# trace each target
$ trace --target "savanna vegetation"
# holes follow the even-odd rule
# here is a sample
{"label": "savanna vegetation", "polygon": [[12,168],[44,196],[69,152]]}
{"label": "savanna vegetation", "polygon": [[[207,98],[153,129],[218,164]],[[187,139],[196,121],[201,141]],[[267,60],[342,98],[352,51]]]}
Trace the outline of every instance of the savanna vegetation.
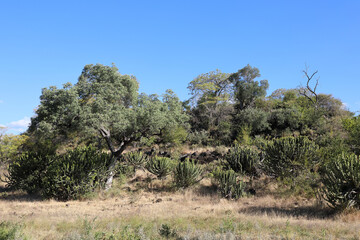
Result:
{"label": "savanna vegetation", "polygon": [[[134,76],[120,74],[116,66],[85,65],[76,85],[65,83],[61,89],[53,86],[43,89],[38,107],[27,131],[20,135],[10,135],[2,128],[0,134],[0,158],[2,178],[1,197],[15,208],[14,199],[37,200],[39,204],[50,205],[59,211],[56,216],[70,214],[68,202],[71,206],[96,205],[87,213],[78,213],[78,217],[52,218],[54,230],[38,235],[34,229],[42,229],[35,224],[45,224],[46,213],[33,207],[32,214],[18,209],[28,221],[16,221],[9,211],[0,226],[0,239],[23,239],[30,238],[59,239],[215,239],[268,238],[323,239],[340,237],[358,239],[360,228],[343,224],[347,214],[360,217],[360,118],[345,108],[342,102],[331,95],[317,92],[318,74],[304,70],[306,87],[276,90],[268,94],[269,82],[261,78],[259,69],[248,65],[233,73],[224,73],[219,70],[201,74],[192,80],[188,86],[191,97],[182,103],[171,89],[161,95],[138,93],[139,84]],[[133,212],[122,209],[126,201],[130,202]],[[34,213],[38,218],[37,223],[29,223]],[[274,217],[274,223],[269,223],[264,215]],[[200,209],[196,215],[188,208]],[[11,206],[0,206],[4,212]],[[169,210],[179,214],[168,215]],[[330,223],[318,219],[331,219]],[[99,212],[99,204],[105,214]],[[156,204],[160,207],[145,207]]]}

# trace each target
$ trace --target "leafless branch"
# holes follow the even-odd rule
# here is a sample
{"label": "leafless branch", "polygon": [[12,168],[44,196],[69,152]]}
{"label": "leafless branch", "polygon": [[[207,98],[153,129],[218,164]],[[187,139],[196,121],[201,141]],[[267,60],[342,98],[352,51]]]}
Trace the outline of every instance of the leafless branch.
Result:
{"label": "leafless branch", "polygon": [[[316,93],[316,90],[318,86],[319,82],[319,76],[316,80],[314,88],[312,88],[310,87],[310,83],[318,72],[318,71],[313,72],[315,73],[309,74],[308,72],[308,68],[306,65],[306,69],[302,72],[306,75],[305,76],[307,79],[306,90],[305,88],[299,89],[299,93],[304,96],[312,102],[315,106],[315,107],[317,106],[318,96]],[[310,95],[309,93],[310,91]],[[315,100],[314,98],[315,96]]]}

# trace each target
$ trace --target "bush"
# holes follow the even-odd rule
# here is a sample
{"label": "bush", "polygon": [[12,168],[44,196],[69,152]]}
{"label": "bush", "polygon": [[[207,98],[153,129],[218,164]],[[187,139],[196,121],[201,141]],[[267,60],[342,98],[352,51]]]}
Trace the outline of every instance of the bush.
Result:
{"label": "bush", "polygon": [[318,159],[318,146],[307,138],[305,137],[283,137],[269,142],[265,148],[265,156],[264,163],[265,171],[270,175],[277,177],[283,178],[290,177],[292,178],[298,176],[303,170],[312,168]]}
{"label": "bush", "polygon": [[326,165],[324,173],[322,177],[323,188],[321,188],[321,192],[324,198],[328,203],[330,207],[341,210],[348,208],[360,208],[360,157],[354,154],[342,154]]}
{"label": "bush", "polygon": [[185,128],[181,126],[177,126],[177,127],[166,129],[164,131],[162,135],[163,141],[164,143],[168,143],[173,145],[178,146],[185,141],[186,141],[188,133]]}
{"label": "bush", "polygon": [[202,171],[201,167],[192,162],[188,160],[187,160],[183,162],[179,162],[175,169],[174,174],[174,181],[176,186],[182,188],[186,188],[195,184],[201,180],[201,177]]}
{"label": "bush", "polygon": [[149,160],[146,166],[146,169],[153,174],[157,176],[157,178],[162,179],[166,177],[166,176],[170,174],[172,165],[171,162],[172,161],[170,158],[162,157],[155,156]]}
{"label": "bush", "polygon": [[94,147],[87,147],[83,148],[79,148],[69,151],[65,154],[57,157],[53,164],[52,163],[44,180],[45,189],[44,190],[43,195],[48,198],[54,198],[60,200],[64,200],[77,199],[84,195],[93,191],[97,187],[105,181],[107,169],[111,159],[109,155],[104,153],[99,153]]}
{"label": "bush", "polygon": [[136,171],[136,169],[143,169],[147,161],[148,160],[146,155],[143,153],[139,151],[133,151],[135,152],[131,152],[124,154],[124,158],[125,160],[129,165],[134,167],[134,171]]}
{"label": "bush", "polygon": [[226,171],[218,169],[217,169],[213,172],[213,176],[217,184],[221,194],[223,197],[231,199],[237,199],[246,195],[245,192],[245,184],[242,180],[238,181],[236,173],[232,170],[228,170]]}
{"label": "bush", "polygon": [[198,131],[194,130],[196,131],[189,133],[187,137],[187,141],[191,144],[202,145],[207,145],[210,140],[210,137],[208,132],[204,130]]}
{"label": "bush", "polygon": [[39,193],[44,186],[44,179],[46,175],[47,170],[51,164],[55,161],[55,156],[45,153],[27,152],[18,158],[8,166],[8,174],[6,175],[6,179],[7,187],[12,190],[24,190],[30,194],[34,194]]}
{"label": "bush", "polygon": [[232,147],[226,155],[225,158],[232,170],[239,173],[248,174],[252,175],[256,174],[256,168],[260,161],[260,157],[258,152],[252,148],[247,146],[241,146],[237,144]]}
{"label": "bush", "polygon": [[15,189],[25,190],[29,193],[37,193],[46,198],[54,198],[60,200],[64,200],[77,199],[86,194],[93,191],[95,187],[99,186],[103,181],[105,177],[108,165],[111,159],[109,155],[104,153],[99,153],[94,147],[85,147],[69,151],[63,155],[46,155],[35,153],[27,153],[18,159],[13,163],[9,165],[7,179],[8,187]]}

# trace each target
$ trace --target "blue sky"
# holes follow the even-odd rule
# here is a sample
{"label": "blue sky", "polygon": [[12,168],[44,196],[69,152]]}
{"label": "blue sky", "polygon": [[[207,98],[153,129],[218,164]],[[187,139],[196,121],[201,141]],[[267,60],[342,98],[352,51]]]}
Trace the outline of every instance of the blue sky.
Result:
{"label": "blue sky", "polygon": [[188,1],[184,0],[162,1],[37,1],[1,1],[0,16],[0,126],[7,126],[13,134],[24,131],[38,103],[42,88],[54,85],[60,87],[63,83],[70,82],[75,83],[84,65],[100,63],[109,65],[114,62],[122,74],[134,74],[140,83],[140,92],[163,94],[166,89],[172,89],[183,101],[189,97],[187,87],[188,83],[198,75],[217,69],[230,73],[234,72],[248,64],[260,69],[263,78],[270,82],[269,94],[277,88],[294,88],[305,82],[302,72],[306,63],[312,70],[318,70],[320,78],[319,92],[331,94],[343,101],[350,110],[355,112],[360,110],[360,98],[358,94],[360,87],[360,0],[333,1],[329,0],[295,1],[209,1]]}

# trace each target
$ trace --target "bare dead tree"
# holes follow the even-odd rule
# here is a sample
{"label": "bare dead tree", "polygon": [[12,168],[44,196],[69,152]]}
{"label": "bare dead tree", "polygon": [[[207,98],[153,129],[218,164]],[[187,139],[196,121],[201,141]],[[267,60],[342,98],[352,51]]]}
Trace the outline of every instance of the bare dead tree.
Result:
{"label": "bare dead tree", "polygon": [[299,90],[299,94],[306,97],[309,100],[313,103],[315,107],[317,107],[318,95],[316,94],[316,90],[318,86],[319,80],[319,76],[315,81],[315,85],[313,88],[310,86],[310,82],[314,79],[315,75],[319,72],[317,70],[311,74],[309,74],[308,70],[308,66],[305,66],[305,70],[303,70],[303,74],[304,73],[306,78],[307,78],[306,88],[300,88]]}

